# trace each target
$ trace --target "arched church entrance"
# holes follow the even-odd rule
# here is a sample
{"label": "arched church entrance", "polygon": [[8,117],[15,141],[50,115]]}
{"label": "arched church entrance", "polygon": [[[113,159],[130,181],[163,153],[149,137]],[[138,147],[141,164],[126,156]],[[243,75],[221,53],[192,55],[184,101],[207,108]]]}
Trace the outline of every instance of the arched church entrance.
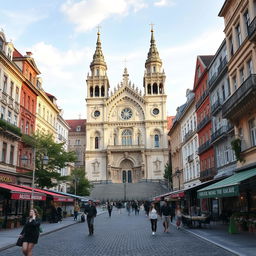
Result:
{"label": "arched church entrance", "polygon": [[132,183],[133,181],[132,173],[133,165],[132,161],[128,159],[126,159],[122,161],[120,165],[121,170],[122,174],[122,183]]}

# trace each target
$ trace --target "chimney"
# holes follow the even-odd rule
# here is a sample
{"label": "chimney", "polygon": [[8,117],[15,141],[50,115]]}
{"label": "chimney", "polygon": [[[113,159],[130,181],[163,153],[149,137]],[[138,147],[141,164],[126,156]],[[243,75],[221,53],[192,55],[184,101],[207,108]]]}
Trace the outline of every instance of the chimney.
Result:
{"label": "chimney", "polygon": [[29,57],[31,57],[33,55],[32,52],[26,52],[26,56]]}

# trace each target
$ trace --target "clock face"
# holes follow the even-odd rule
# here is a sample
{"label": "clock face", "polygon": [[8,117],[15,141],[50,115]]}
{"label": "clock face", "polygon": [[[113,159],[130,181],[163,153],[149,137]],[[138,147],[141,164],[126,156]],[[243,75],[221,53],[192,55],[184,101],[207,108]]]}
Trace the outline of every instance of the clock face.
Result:
{"label": "clock face", "polygon": [[159,109],[158,108],[154,108],[152,112],[153,112],[154,115],[158,115],[159,113]]}
{"label": "clock face", "polygon": [[100,115],[100,111],[98,110],[97,109],[94,113],[94,117],[99,117]]}
{"label": "clock face", "polygon": [[132,116],[132,110],[129,108],[124,108],[121,112],[121,118],[124,120],[129,120]]}

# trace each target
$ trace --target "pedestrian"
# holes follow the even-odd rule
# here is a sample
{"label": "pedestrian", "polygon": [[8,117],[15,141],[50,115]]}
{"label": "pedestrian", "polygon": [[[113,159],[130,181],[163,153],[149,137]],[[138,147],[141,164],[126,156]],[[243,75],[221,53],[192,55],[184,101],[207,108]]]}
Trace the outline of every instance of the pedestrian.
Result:
{"label": "pedestrian", "polygon": [[35,209],[31,209],[29,215],[29,217],[24,226],[20,234],[20,237],[22,237],[22,242],[23,240],[22,247],[22,251],[25,256],[32,256],[32,250],[34,246],[34,245],[38,243],[38,241],[40,230],[40,223],[41,223],[39,218],[38,211]]}
{"label": "pedestrian", "polygon": [[107,208],[109,215],[110,218],[111,216],[113,207],[112,203],[108,202],[107,203]]}
{"label": "pedestrian", "polygon": [[149,218],[151,222],[152,235],[155,235],[157,228],[157,221],[158,215],[155,204],[153,203],[152,203],[150,208],[149,211]]}
{"label": "pedestrian", "polygon": [[136,216],[138,213],[138,207],[139,207],[137,202],[135,200],[134,205],[134,210]]}
{"label": "pedestrian", "polygon": [[61,222],[62,220],[62,209],[59,205],[57,208],[57,216],[58,222]]}
{"label": "pedestrian", "polygon": [[179,205],[177,205],[176,212],[175,211],[176,219],[176,225],[177,229],[180,229],[180,227],[182,219],[182,213],[181,209]]}
{"label": "pedestrian", "polygon": [[164,201],[164,203],[162,207],[161,208],[161,215],[163,218],[164,233],[165,232],[169,233],[167,232],[169,232],[169,228],[171,213],[171,208],[167,202],[168,201]]}
{"label": "pedestrian", "polygon": [[127,213],[128,211],[128,216],[130,216],[131,210],[131,203],[129,202],[127,202],[126,207]]}
{"label": "pedestrian", "polygon": [[85,208],[84,212],[87,216],[87,221],[89,233],[89,236],[93,235],[94,231],[94,218],[96,217],[97,213],[97,211],[95,205],[94,205],[92,200],[90,200],[89,199],[88,204]]}
{"label": "pedestrian", "polygon": [[74,207],[74,221],[76,221],[78,216],[78,214],[80,210],[78,203],[76,203]]}
{"label": "pedestrian", "polygon": [[149,212],[150,204],[147,200],[144,204],[144,209],[147,217],[149,214]]}

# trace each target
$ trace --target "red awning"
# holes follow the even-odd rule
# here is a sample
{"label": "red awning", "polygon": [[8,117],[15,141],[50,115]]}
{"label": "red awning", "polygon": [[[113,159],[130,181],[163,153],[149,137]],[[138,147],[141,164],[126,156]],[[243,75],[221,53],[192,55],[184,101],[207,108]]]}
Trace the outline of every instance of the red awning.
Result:
{"label": "red awning", "polygon": [[[72,198],[67,196],[61,195],[56,193],[41,189],[35,188],[34,189],[35,192],[43,193],[52,197],[53,197],[53,201],[60,202],[72,202],[75,200]],[[21,186],[20,187],[31,190],[33,189],[31,187]]]}
{"label": "red awning", "polygon": [[[11,195],[11,199],[16,200],[31,200],[32,196],[32,194],[31,190],[19,187],[14,185],[2,183],[0,183],[0,188],[5,189],[10,191]],[[33,198],[33,200],[38,200],[42,201],[46,200],[46,196],[45,193],[34,193]]]}
{"label": "red awning", "polygon": [[166,197],[166,198],[170,198],[174,199],[181,198],[185,196],[185,192],[183,191],[178,191],[180,192],[175,192],[177,193],[173,192],[169,195],[167,196]]}

